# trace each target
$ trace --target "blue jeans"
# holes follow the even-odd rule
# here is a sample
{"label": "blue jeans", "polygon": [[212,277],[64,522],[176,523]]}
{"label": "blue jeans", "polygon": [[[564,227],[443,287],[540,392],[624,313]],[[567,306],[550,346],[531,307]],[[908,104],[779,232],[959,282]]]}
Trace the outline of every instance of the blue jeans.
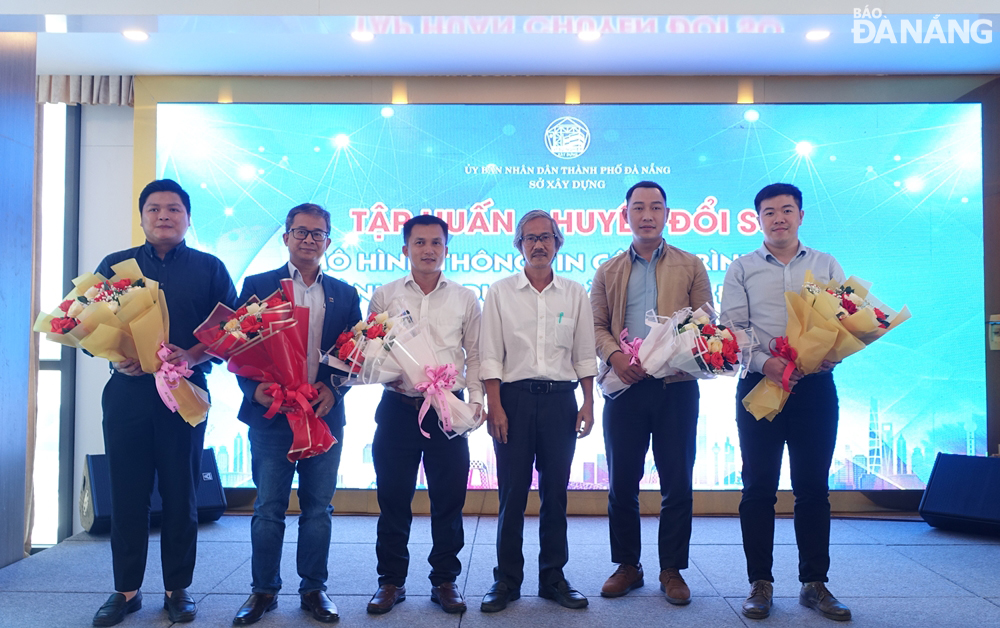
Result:
{"label": "blue jeans", "polygon": [[301,512],[298,523],[297,568],[300,579],[299,594],[326,589],[332,522],[332,499],[335,491],[342,446],[343,426],[331,430],[338,442],[325,454],[294,462],[289,461],[286,455],[292,443],[292,433],[285,417],[278,415],[274,424],[264,429],[250,427],[252,478],[258,490],[251,525],[252,559],[252,592],[257,593],[277,594],[281,588],[280,566],[285,527],[285,513],[288,506],[293,475],[297,469],[299,476],[298,496]]}

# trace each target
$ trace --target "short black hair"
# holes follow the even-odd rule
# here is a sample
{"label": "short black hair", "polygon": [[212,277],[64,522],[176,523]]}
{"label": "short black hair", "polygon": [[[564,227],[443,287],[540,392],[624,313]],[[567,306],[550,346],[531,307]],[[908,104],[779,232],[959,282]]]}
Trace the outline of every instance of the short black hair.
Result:
{"label": "short black hair", "polygon": [[324,219],[326,223],[326,229],[329,235],[331,228],[331,221],[329,212],[319,205],[311,203],[304,203],[292,208],[288,213],[285,222],[286,232],[290,231],[296,215],[302,214],[315,215]]}
{"label": "short black hair", "polygon": [[634,191],[639,188],[646,188],[657,189],[661,194],[664,204],[666,204],[667,197],[663,188],[658,184],[652,181],[640,181],[628,189],[625,196],[626,204],[628,204]]}
{"label": "short black hair", "polygon": [[435,225],[440,227],[443,231],[445,244],[447,244],[449,237],[448,226],[446,222],[440,218],[432,215],[425,214],[421,214],[411,218],[404,223],[403,230],[404,244],[407,244],[411,233],[414,226],[419,225]]}
{"label": "short black hair", "polygon": [[177,194],[185,207],[189,216],[191,212],[190,198],[187,192],[175,181],[171,179],[162,179],[152,181],[144,187],[139,196],[138,205],[138,210],[141,214],[146,201],[151,194],[158,192],[172,192]]}
{"label": "short black hair", "polygon": [[782,183],[773,183],[760,190],[754,199],[755,209],[758,214],[760,213],[760,206],[763,201],[782,195],[791,195],[801,211],[802,207],[802,194],[800,189],[792,184]]}

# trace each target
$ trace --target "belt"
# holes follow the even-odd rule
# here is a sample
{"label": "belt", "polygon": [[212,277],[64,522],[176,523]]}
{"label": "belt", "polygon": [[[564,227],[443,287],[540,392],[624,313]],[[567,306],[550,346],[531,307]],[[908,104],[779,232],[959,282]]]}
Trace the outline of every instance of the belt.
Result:
{"label": "belt", "polygon": [[567,392],[575,390],[578,382],[574,381],[556,381],[532,379],[527,379],[503,384],[521,389],[533,394],[543,394],[563,392]]}
{"label": "belt", "polygon": [[[418,409],[423,405],[425,399],[423,395],[414,397],[403,394],[387,389],[385,389],[383,394],[391,397],[400,402]],[[451,391],[455,396],[464,401],[464,391],[459,390],[457,391]]]}

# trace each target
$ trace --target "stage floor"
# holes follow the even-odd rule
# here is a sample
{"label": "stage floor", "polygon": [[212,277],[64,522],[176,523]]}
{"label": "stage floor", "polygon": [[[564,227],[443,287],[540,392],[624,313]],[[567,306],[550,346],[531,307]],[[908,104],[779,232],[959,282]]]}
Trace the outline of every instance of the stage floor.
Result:
{"label": "stage floor", "polygon": [[[464,569],[459,581],[470,609],[465,615],[447,615],[429,600],[427,555],[430,549],[430,518],[414,517],[410,546],[411,562],[406,601],[384,616],[369,616],[364,608],[377,587],[374,546],[377,516],[334,516],[328,593],[339,607],[341,626],[417,627],[478,626],[771,626],[837,626],[798,604],[797,560],[792,520],[778,519],[775,538],[775,604],[770,618],[758,622],[742,617],[739,608],[748,591],[739,522],[733,517],[695,517],[689,569],[683,572],[694,596],[691,605],[676,608],[665,601],[657,583],[656,517],[643,517],[645,586],[620,599],[604,599],[598,595],[603,581],[612,573],[606,517],[571,517],[569,524],[570,560],[565,570],[568,580],[591,600],[587,610],[570,611],[537,596],[537,517],[528,517],[525,527],[526,578],[520,599],[498,614],[481,614],[478,605],[494,579],[496,517],[472,516],[465,519],[466,545],[460,556]],[[830,590],[853,610],[853,626],[948,627],[1000,626],[1000,538],[968,535],[937,530],[917,519],[889,521],[845,518],[832,520]],[[109,537],[80,533],[55,546],[0,570],[0,627],[45,628],[89,626],[93,615],[113,589]],[[228,626],[250,591],[250,516],[231,515],[200,527],[197,569],[190,590],[200,605],[194,626]],[[277,608],[256,624],[262,627],[321,625],[298,607],[295,561],[296,517],[288,517],[282,565],[285,586]],[[121,626],[166,626],[170,623],[162,606],[159,536],[154,530],[150,543],[142,609],[126,618]]]}

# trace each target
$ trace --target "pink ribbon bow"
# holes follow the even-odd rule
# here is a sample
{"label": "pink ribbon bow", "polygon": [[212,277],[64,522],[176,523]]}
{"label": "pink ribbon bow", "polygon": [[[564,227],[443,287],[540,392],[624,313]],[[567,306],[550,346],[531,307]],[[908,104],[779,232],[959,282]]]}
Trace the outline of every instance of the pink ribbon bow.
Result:
{"label": "pink ribbon bow", "polygon": [[180,406],[171,392],[179,386],[182,379],[193,374],[192,370],[187,367],[187,361],[181,361],[177,366],[166,361],[166,357],[173,351],[161,343],[161,347],[156,354],[162,362],[160,367],[154,374],[157,390],[162,401],[171,412],[178,412]]}
{"label": "pink ribbon bow", "polygon": [[415,386],[416,389],[424,394],[424,400],[418,415],[418,427],[424,437],[430,438],[430,434],[424,431],[421,423],[435,398],[438,402],[439,417],[445,431],[453,431],[452,427],[450,409],[448,405],[446,395],[455,384],[458,373],[454,365],[449,363],[437,367],[425,366],[425,373],[430,379]]}
{"label": "pink ribbon bow", "polygon": [[644,339],[638,337],[634,338],[630,343],[626,341],[628,334],[628,329],[624,328],[620,335],[620,347],[623,353],[630,357],[629,365],[634,365],[639,363],[638,352]]}

